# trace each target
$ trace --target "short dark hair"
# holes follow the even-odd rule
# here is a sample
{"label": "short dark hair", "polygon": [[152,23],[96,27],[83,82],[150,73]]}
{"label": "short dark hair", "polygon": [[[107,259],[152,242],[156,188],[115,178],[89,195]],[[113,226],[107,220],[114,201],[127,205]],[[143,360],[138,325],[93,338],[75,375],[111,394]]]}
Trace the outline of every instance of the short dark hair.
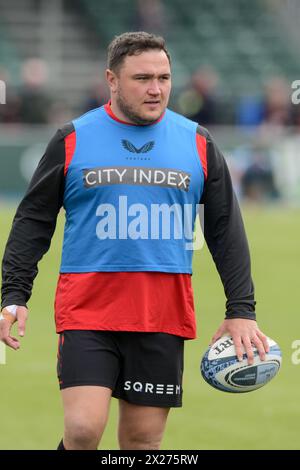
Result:
{"label": "short dark hair", "polygon": [[163,50],[166,54],[170,64],[171,62],[169,52],[167,51],[164,38],[142,31],[136,32],[127,32],[115,37],[108,46],[108,56],[107,67],[117,73],[126,56],[137,55],[150,49],[154,49]]}

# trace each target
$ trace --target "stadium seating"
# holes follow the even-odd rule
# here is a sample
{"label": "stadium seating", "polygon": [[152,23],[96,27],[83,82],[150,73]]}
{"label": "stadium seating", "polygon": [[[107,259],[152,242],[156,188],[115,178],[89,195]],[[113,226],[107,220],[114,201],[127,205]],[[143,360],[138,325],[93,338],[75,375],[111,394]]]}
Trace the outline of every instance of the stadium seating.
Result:
{"label": "stadium seating", "polygon": [[96,31],[104,42],[108,43],[114,35],[117,35],[125,31],[133,30],[134,26],[136,9],[136,2],[134,1],[115,0],[112,2],[106,0],[102,1],[96,0],[81,0],[82,7],[85,9],[88,16]]}
{"label": "stadium seating", "polygon": [[90,24],[85,22],[80,9],[74,2],[64,0],[51,2],[27,0],[0,0],[0,40],[0,65],[10,69],[14,84],[21,85],[20,67],[16,69],[16,64],[33,57],[39,57],[48,64],[48,79],[47,86],[50,93],[70,106],[74,113],[81,111],[82,103],[87,93],[95,80],[101,73],[101,59],[104,60],[104,45],[99,45],[99,39],[90,30]]}
{"label": "stadium seating", "polygon": [[[282,2],[263,0],[229,0],[225,2],[218,0],[190,0],[186,2],[179,0],[160,0],[164,11],[165,23],[162,33],[166,38],[172,56],[174,75],[174,92],[184,86],[190,76],[200,65],[211,65],[220,77],[220,95],[229,101],[245,94],[260,94],[263,83],[270,77],[281,75],[291,81],[298,77],[298,53],[296,45],[297,41],[287,40],[289,30],[282,17]],[[105,53],[107,45],[113,36],[125,32],[139,29],[139,25],[136,0],[66,0],[59,2],[63,11],[57,13],[57,22],[51,17],[34,10],[33,5],[38,2],[11,0],[0,0],[0,55],[1,63],[14,70],[18,62],[16,51],[24,59],[31,55],[41,55],[50,62],[52,72],[51,85],[74,106],[79,105],[91,82],[91,78],[101,72],[99,64],[105,65]],[[8,23],[13,43],[3,40],[2,26]],[[55,25],[55,38],[47,50],[46,34],[53,35],[51,24]],[[45,31],[44,40],[40,40],[40,31]],[[51,8],[53,2],[49,2],[50,14],[54,14]],[[300,35],[297,27],[293,33]]]}
{"label": "stadium seating", "polygon": [[[282,33],[283,25],[276,9],[270,9],[268,2],[261,0],[218,1],[204,0],[191,0],[187,3],[180,0],[161,0],[166,14],[166,25],[165,32],[172,55],[176,72],[175,77],[175,85],[180,86],[199,65],[210,65],[214,67],[226,85],[226,91],[234,96],[245,93],[256,93],[266,79],[275,75],[282,75],[292,78],[298,72],[296,51],[292,51],[291,44],[287,45],[285,37]],[[81,4],[85,9],[99,36],[107,43],[113,35],[124,31],[136,29],[136,2],[119,0],[112,2],[108,0],[81,0]]]}

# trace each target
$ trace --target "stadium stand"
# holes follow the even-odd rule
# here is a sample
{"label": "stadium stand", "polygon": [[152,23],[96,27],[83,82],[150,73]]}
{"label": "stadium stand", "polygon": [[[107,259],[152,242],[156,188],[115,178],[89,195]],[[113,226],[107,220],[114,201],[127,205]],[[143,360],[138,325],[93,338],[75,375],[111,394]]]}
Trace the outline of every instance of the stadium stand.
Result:
{"label": "stadium stand", "polygon": [[[49,72],[48,88],[57,98],[62,98],[75,110],[79,109],[86,93],[97,75],[101,73],[100,68],[103,58],[101,56],[104,46],[99,45],[97,37],[91,32],[89,26],[81,16],[81,12],[72,3],[61,0],[56,0],[52,2],[28,0],[0,0],[0,35],[4,25],[11,42],[3,43],[1,39],[0,50],[0,63],[6,65],[7,61],[13,61],[15,56],[11,50],[16,50],[21,61],[34,57],[42,58],[48,64]],[[18,77],[18,83],[20,83],[20,74],[14,75]]]}
{"label": "stadium stand", "polygon": [[296,51],[291,49],[290,44],[285,41],[285,37],[282,33],[282,24],[276,10],[268,8],[268,3],[261,0],[226,2],[203,0],[199,3],[195,0],[189,2],[189,8],[186,8],[186,3],[176,0],[165,0],[165,4],[172,13],[173,20],[168,31],[168,41],[177,51],[177,55],[190,73],[199,65],[206,64],[213,66],[226,84],[226,90],[233,95],[254,92],[261,88],[262,83],[268,78],[275,75],[293,76],[298,71]]}
{"label": "stadium stand", "polygon": [[[183,2],[179,0],[161,0],[165,22],[162,34],[166,37],[173,61],[174,81],[174,93],[185,85],[193,72],[200,66],[212,66],[220,78],[219,94],[224,100],[231,101],[245,94],[260,94],[264,84],[270,77],[283,76],[290,81],[294,80],[298,73],[298,53],[295,41],[285,40],[291,32],[284,20],[282,2],[263,0],[216,1],[207,0]],[[55,0],[51,2],[34,0],[0,0],[1,24],[5,24],[13,45],[22,60],[33,56],[42,58],[49,63],[51,72],[50,85],[59,96],[63,96],[74,110],[79,107],[86,92],[91,86],[95,76],[103,73],[106,46],[112,37],[125,31],[140,29],[138,10],[143,3],[136,0],[125,1],[121,0]],[[6,55],[4,49],[8,47],[1,41],[1,58]],[[10,52],[6,54],[10,62],[14,55]]]}

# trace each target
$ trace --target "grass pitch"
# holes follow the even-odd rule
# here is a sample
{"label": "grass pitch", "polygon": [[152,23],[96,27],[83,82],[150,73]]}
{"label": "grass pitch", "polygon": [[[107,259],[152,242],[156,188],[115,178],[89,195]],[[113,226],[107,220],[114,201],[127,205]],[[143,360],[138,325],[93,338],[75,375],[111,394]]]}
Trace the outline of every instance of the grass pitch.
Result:
{"label": "grass pitch", "polygon": [[[198,327],[198,339],[185,342],[185,360],[183,408],[171,410],[163,442],[162,449],[299,449],[300,408],[299,404],[300,366],[292,363],[292,343],[300,337],[300,289],[299,285],[300,273],[300,210],[283,207],[269,208],[243,208],[243,214],[252,256],[252,271],[256,289],[258,324],[263,331],[280,344],[283,354],[283,366],[277,377],[264,388],[247,394],[233,395],[217,391],[207,385],[201,377],[199,369],[200,360],[213,334],[223,319],[225,298],[223,288],[207,248],[195,253],[193,281]],[[30,303],[30,317],[20,351],[6,350],[7,365],[0,365],[1,396],[0,415],[1,426],[0,437],[0,449],[55,449],[62,436],[63,428],[62,406],[56,376],[56,362],[57,340],[54,324],[53,304],[62,242],[63,215],[61,215],[50,250],[41,262]],[[102,440],[100,449],[118,449],[117,438],[118,401],[112,398],[109,423]],[[0,246],[2,255],[15,210],[2,208],[0,212]]]}

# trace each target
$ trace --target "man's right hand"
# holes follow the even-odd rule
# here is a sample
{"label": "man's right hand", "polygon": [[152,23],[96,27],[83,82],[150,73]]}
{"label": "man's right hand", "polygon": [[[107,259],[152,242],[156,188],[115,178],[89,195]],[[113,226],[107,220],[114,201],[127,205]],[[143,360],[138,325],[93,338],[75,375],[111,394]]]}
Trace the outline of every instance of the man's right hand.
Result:
{"label": "man's right hand", "polygon": [[0,321],[0,340],[5,344],[15,350],[20,349],[20,342],[16,337],[11,336],[11,330],[14,323],[17,322],[18,324],[18,336],[23,337],[25,333],[26,323],[28,316],[28,309],[23,306],[17,306],[16,315],[14,315],[7,310],[7,308],[3,308],[1,313],[3,317]]}

